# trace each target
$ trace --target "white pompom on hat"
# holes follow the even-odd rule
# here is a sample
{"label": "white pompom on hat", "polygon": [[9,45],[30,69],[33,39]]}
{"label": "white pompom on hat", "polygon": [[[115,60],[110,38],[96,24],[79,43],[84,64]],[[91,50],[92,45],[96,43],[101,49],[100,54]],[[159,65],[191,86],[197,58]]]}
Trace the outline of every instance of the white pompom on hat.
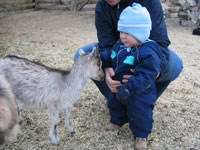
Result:
{"label": "white pompom on hat", "polygon": [[138,40],[143,43],[145,41],[149,38],[151,29],[151,20],[150,15],[146,8],[141,6],[141,5],[137,3],[133,3],[132,6],[133,7],[129,6],[128,7],[124,9],[120,15],[120,17],[118,23],[118,31],[124,32],[129,34],[133,36]]}

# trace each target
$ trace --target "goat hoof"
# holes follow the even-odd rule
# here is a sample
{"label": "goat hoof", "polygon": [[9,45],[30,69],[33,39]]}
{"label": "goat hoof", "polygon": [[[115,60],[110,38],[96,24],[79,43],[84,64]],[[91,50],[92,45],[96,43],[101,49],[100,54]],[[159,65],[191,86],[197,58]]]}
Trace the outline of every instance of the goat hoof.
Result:
{"label": "goat hoof", "polygon": [[75,133],[75,131],[70,132],[71,135],[74,135]]}
{"label": "goat hoof", "polygon": [[22,125],[23,121],[24,121],[22,117],[21,116],[17,118],[17,123],[21,125]]}
{"label": "goat hoof", "polygon": [[59,145],[59,140],[53,139],[55,140],[50,139],[52,145]]}
{"label": "goat hoof", "polygon": [[59,142],[51,142],[51,144],[56,146],[59,145]]}
{"label": "goat hoof", "polygon": [[67,131],[72,134],[76,132],[75,131],[74,128],[70,127],[66,127]]}
{"label": "goat hoof", "polygon": [[49,138],[52,145],[59,145],[59,139],[53,135],[49,135]]}
{"label": "goat hoof", "polygon": [[26,118],[26,122],[28,126],[29,125],[33,124],[33,120],[30,118]]}

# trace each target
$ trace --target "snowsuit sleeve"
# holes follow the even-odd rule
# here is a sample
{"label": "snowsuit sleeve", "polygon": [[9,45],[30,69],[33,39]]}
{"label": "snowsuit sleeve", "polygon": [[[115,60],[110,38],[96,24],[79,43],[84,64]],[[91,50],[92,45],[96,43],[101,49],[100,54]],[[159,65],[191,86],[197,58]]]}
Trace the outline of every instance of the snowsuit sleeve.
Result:
{"label": "snowsuit sleeve", "polygon": [[139,64],[135,67],[134,71],[134,75],[130,77],[127,83],[126,84],[127,88],[132,94],[137,93],[139,93],[146,90],[148,88],[153,84],[155,83],[156,78],[160,71],[160,58],[151,48],[145,47],[144,48],[140,50],[139,59]]}

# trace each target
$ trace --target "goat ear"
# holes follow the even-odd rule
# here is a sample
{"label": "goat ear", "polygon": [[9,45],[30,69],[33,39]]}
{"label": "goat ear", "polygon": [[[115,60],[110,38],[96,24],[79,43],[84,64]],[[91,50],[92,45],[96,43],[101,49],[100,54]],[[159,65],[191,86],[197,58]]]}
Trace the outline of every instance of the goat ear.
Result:
{"label": "goat ear", "polygon": [[82,55],[86,55],[85,51],[82,49],[79,50],[79,55],[82,56]]}
{"label": "goat ear", "polygon": [[94,46],[91,54],[92,58],[100,57],[99,56],[99,52],[98,48],[99,50],[98,46],[95,46],[95,48]]}
{"label": "goat ear", "polygon": [[99,52],[99,48],[100,47],[97,46],[93,47],[93,49],[91,55],[91,60],[95,60],[97,65],[101,68],[102,67],[102,63]]}

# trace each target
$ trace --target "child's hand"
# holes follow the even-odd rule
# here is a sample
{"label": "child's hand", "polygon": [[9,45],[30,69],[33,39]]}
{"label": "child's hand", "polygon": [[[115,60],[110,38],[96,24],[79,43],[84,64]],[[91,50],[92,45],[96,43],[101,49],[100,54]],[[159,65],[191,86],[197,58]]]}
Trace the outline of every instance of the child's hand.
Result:
{"label": "child's hand", "polygon": [[130,93],[126,86],[126,84],[122,85],[115,87],[119,90],[118,91],[116,94],[117,99],[121,101],[123,104],[124,100],[125,100],[129,97]]}

